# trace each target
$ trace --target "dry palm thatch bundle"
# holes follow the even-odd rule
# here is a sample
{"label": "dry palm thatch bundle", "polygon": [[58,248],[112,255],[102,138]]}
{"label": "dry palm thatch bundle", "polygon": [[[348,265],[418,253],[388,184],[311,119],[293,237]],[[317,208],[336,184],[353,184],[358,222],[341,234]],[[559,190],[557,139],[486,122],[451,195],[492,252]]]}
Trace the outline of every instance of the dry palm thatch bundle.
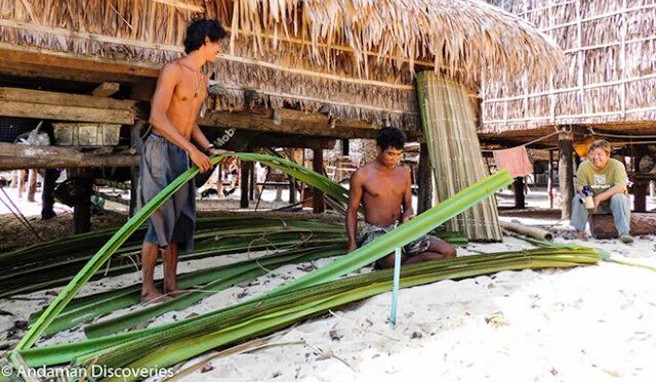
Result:
{"label": "dry palm thatch bundle", "polygon": [[483,132],[487,133],[529,129],[549,125],[606,123],[618,131],[630,129],[635,132],[647,132],[654,127],[656,116],[656,95],[652,90],[656,85],[656,67],[654,60],[656,56],[656,16],[656,3],[652,0],[617,0],[599,1],[591,0],[546,2],[538,0],[490,0],[494,4],[500,6],[531,23],[555,40],[565,53],[564,66],[551,78],[545,78],[533,84],[527,78],[518,77],[513,81],[502,72],[490,74],[483,92],[485,100],[483,107]]}
{"label": "dry palm thatch bundle", "polygon": [[[69,0],[62,2],[47,0],[0,0],[0,41],[12,44],[114,59],[154,67],[181,54],[181,45],[187,22],[197,16],[221,19],[231,32],[231,38],[218,58],[214,72],[216,81],[238,88],[251,88],[269,96],[273,107],[286,103],[303,110],[318,111],[343,119],[363,119],[377,124],[390,123],[411,128],[418,124],[413,81],[415,71],[426,69],[440,71],[466,85],[474,94],[479,86],[482,71],[505,72],[511,79],[529,72],[531,77],[546,77],[559,65],[558,49],[525,21],[478,0],[424,0],[406,1],[332,0],[252,0],[176,1],[154,0]],[[216,102],[221,107],[239,106],[242,92],[234,91],[230,100]]]}

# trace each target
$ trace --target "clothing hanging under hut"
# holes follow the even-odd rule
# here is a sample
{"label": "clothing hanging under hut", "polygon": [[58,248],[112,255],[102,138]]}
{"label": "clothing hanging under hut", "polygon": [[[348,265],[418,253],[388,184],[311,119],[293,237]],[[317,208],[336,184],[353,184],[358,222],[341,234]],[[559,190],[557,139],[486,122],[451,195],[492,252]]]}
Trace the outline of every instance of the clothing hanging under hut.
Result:
{"label": "clothing hanging under hut", "polygon": [[504,169],[508,170],[513,178],[522,177],[529,175],[533,173],[533,166],[530,160],[526,147],[523,145],[511,148],[493,151],[494,158],[496,165],[499,170]]}

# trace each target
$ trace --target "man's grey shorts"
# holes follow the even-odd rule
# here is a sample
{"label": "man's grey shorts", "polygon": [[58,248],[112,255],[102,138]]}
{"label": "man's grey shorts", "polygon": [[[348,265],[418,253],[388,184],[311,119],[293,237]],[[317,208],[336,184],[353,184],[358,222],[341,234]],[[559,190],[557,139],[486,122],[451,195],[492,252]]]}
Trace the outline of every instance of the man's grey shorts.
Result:
{"label": "man's grey shorts", "polygon": [[[189,251],[193,249],[193,236],[195,228],[196,213],[195,198],[195,183],[191,181],[186,183],[157,210],[150,216],[149,225],[144,241],[165,247],[172,243],[177,243],[181,250]],[[140,208],[153,198],[181,174],[190,167],[190,161],[186,152],[181,148],[158,135],[150,133],[144,144],[139,171],[140,177],[138,193],[138,207]]]}

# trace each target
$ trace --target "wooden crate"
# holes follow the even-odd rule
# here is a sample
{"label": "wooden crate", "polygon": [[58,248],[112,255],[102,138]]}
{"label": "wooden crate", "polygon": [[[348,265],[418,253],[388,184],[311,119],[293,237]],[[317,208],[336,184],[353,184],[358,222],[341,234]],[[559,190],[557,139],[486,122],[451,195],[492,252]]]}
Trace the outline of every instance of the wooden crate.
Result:
{"label": "wooden crate", "polygon": [[53,123],[55,144],[65,146],[111,146],[118,145],[120,136],[121,124],[85,123]]}

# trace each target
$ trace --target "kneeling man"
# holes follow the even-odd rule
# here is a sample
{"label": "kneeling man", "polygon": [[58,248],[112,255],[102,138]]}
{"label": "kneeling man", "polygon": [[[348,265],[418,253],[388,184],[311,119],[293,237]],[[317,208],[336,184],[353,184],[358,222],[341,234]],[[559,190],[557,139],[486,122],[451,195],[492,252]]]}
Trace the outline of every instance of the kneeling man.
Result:
{"label": "kneeling man", "polygon": [[[411,178],[409,169],[399,165],[401,159],[406,138],[401,130],[391,127],[386,127],[381,130],[377,139],[377,147],[379,151],[376,160],[364,166],[356,171],[350,180],[349,201],[346,220],[346,226],[348,238],[348,252],[351,252],[393,229],[400,223],[406,222],[414,217],[414,212],[412,207]],[[456,250],[449,244],[433,236],[425,235],[403,247],[401,263],[408,264],[456,257]],[[364,208],[366,227],[357,235],[357,212],[361,201]],[[394,254],[390,254],[376,262],[376,268],[386,268],[394,266]]]}

